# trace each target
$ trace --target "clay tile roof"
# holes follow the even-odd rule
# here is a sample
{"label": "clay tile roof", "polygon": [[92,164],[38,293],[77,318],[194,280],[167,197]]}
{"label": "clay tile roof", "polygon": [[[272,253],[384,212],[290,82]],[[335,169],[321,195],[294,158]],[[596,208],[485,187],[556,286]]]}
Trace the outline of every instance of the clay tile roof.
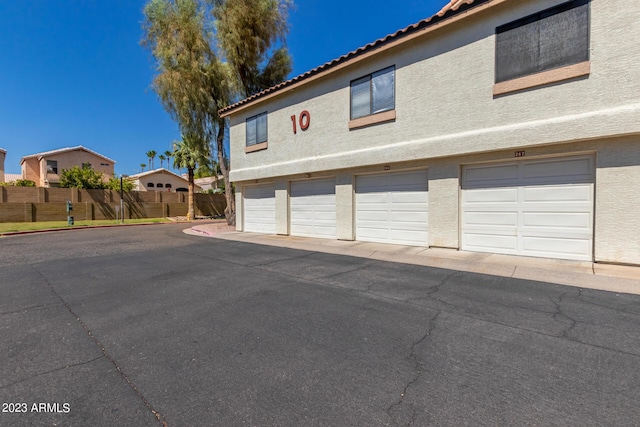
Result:
{"label": "clay tile roof", "polygon": [[436,15],[438,16],[442,16],[450,10],[456,11],[462,6],[466,4],[470,5],[475,2],[473,1],[475,0],[451,0],[448,4],[443,7]]}
{"label": "clay tile roof", "polygon": [[35,157],[40,158],[53,155],[62,153],[72,151],[82,150],[102,158],[115,164],[116,161],[83,146],[75,146],[73,147],[69,147],[28,155],[21,158],[20,164],[22,164],[26,159]]}
{"label": "clay tile roof", "polygon": [[278,84],[221,109],[218,111],[221,115],[225,116],[235,109],[267,95],[278,91],[299,82],[321,73],[347,61],[390,42],[399,39],[428,27],[432,26],[459,13],[461,13],[473,7],[486,3],[496,1],[494,0],[450,0],[439,12],[434,15],[370,43],[317,67],[298,76]]}

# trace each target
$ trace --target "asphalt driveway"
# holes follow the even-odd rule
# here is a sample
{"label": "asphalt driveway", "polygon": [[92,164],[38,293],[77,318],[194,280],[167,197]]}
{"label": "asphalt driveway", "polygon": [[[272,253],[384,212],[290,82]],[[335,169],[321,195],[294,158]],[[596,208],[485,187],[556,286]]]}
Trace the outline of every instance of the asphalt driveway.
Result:
{"label": "asphalt driveway", "polygon": [[552,425],[573,426],[638,425],[640,393],[640,297],[486,275],[184,235],[184,225],[157,225],[0,238],[0,425],[14,426],[377,426]]}

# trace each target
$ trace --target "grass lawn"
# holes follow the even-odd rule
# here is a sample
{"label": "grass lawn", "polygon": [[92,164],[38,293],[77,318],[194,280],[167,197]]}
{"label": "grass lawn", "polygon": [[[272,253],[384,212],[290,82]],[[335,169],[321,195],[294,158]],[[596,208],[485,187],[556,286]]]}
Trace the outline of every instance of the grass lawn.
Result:
{"label": "grass lawn", "polygon": [[[119,223],[114,220],[104,220],[84,221],[75,221],[74,226],[68,226],[66,221],[33,222],[9,223],[0,223],[0,234],[9,232],[24,231],[29,231],[60,228],[80,228],[89,226],[110,225],[115,225]],[[147,218],[143,219],[126,219],[124,224],[157,223],[172,222],[164,218]]]}

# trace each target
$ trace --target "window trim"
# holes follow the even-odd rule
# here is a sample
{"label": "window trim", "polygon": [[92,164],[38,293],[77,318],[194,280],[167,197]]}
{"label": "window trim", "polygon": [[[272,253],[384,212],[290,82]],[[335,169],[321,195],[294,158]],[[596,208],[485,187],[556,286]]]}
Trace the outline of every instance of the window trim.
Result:
{"label": "window trim", "polygon": [[493,89],[493,95],[496,96],[513,92],[559,82],[580,77],[586,76],[590,75],[591,61],[583,62],[563,67],[549,70],[514,79],[494,84]]}
{"label": "window trim", "polygon": [[[584,61],[555,68],[550,68],[545,70],[499,82],[494,81],[493,94],[495,96],[537,87],[572,79],[589,75],[591,67],[589,44],[591,36],[589,27],[587,34],[588,39],[587,52],[587,59]],[[497,51],[497,35],[500,33],[510,31],[524,25],[534,22],[543,20],[550,16],[562,13],[575,7],[580,7],[586,5],[590,6],[591,0],[571,0],[566,2],[497,27],[495,32],[496,38],[496,45],[494,49],[495,61],[494,75],[497,79],[498,56]],[[590,11],[588,11],[588,18],[590,24]]]}
{"label": "window trim", "polygon": [[262,142],[264,143],[260,143],[245,147],[245,153],[249,153],[264,150],[268,148],[268,142]]}
{"label": "window trim", "polygon": [[381,123],[390,122],[396,120],[396,109],[386,111],[350,120],[349,123],[349,129],[351,130],[369,126]]}
{"label": "window trim", "polygon": [[[388,121],[390,119],[378,120],[371,120],[371,122],[364,125],[356,125],[352,127],[353,122],[357,123],[361,121],[365,122],[369,122],[369,120],[361,120],[370,117],[379,116],[391,112],[395,112],[396,106],[396,68],[395,64],[390,66],[382,68],[366,75],[364,75],[350,81],[350,91],[349,116],[350,120],[349,125],[350,129]],[[372,87],[373,83],[373,75],[389,70],[389,69],[393,69],[393,106],[392,108],[375,113],[371,112],[374,103],[373,100],[373,91]],[[369,98],[370,96],[369,105],[370,113],[366,115],[354,118],[353,117],[353,84],[364,79],[368,79],[369,87]]]}

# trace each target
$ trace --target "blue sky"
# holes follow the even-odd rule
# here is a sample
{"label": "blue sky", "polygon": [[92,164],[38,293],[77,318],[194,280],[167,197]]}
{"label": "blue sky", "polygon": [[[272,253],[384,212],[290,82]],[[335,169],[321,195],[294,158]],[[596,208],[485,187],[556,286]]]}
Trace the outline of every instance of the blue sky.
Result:
{"label": "blue sky", "polygon": [[[160,153],[171,148],[172,141],[179,138],[178,128],[161,106],[150,87],[155,71],[151,55],[140,46],[143,0],[27,0],[0,2],[0,146],[6,150],[5,173],[20,173],[20,160],[23,155],[78,145],[83,145],[115,160],[117,174],[132,174],[140,171],[140,163],[147,163],[146,152],[152,149]],[[286,41],[295,62],[291,78],[357,48],[436,13],[448,0],[347,1],[323,0],[298,0],[290,14],[290,32]]]}

